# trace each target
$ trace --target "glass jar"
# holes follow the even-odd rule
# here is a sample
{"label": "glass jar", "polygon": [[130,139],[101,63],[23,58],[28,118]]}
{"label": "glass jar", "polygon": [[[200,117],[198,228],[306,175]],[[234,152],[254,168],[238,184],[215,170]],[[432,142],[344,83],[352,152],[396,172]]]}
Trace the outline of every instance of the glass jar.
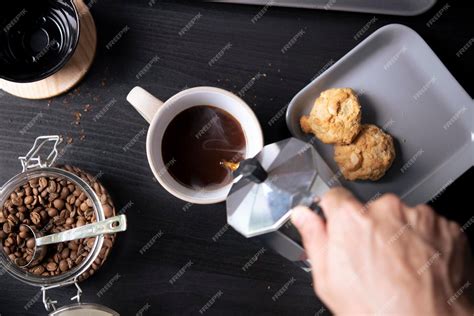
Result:
{"label": "glass jar", "polygon": [[[54,135],[52,136],[41,136],[36,139],[32,149],[24,156],[19,158],[23,167],[23,171],[12,178],[0,188],[0,207],[2,207],[9,196],[16,188],[28,182],[29,180],[40,177],[56,177],[64,179],[73,183],[84,192],[86,196],[92,203],[92,208],[95,215],[96,221],[106,220],[103,207],[100,198],[89,184],[80,177],[72,172],[62,169],[53,167],[55,161],[58,155],[58,151],[57,146],[62,140],[60,136]],[[0,242],[0,263],[5,271],[18,280],[29,285],[40,287],[43,293],[43,302],[47,311],[56,311],[56,306],[57,302],[49,298],[46,294],[47,290],[68,285],[75,285],[77,289],[77,295],[71,299],[78,301],[75,307],[85,305],[80,303],[80,298],[82,291],[78,284],[80,276],[89,269],[97,258],[104,242],[104,236],[100,235],[95,238],[95,241],[87,257],[80,263],[70,270],[58,275],[50,276],[45,276],[37,275],[22,269],[12,262],[4,251]],[[40,153],[46,145],[52,145],[52,149],[44,160]]]}

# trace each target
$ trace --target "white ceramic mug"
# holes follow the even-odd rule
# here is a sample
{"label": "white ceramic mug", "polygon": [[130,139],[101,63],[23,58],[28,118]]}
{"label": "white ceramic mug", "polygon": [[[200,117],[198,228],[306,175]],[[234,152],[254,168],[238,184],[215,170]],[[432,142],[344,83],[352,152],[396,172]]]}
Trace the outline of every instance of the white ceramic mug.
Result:
{"label": "white ceramic mug", "polygon": [[164,133],[172,119],[178,114],[188,108],[199,105],[211,105],[219,108],[229,113],[240,123],[246,140],[246,149],[245,158],[253,157],[263,149],[263,135],[261,127],[254,113],[244,101],[235,95],[225,90],[213,87],[196,87],[179,92],[164,103],[140,87],[135,87],[129,92],[127,99],[150,125],[147,135],[146,146],[148,161],[155,177],[166,190],[178,198],[192,203],[203,204],[210,204],[225,201],[231,187],[231,183],[213,190],[196,190],[184,186],[174,179],[168,171],[162,156],[162,141]]}

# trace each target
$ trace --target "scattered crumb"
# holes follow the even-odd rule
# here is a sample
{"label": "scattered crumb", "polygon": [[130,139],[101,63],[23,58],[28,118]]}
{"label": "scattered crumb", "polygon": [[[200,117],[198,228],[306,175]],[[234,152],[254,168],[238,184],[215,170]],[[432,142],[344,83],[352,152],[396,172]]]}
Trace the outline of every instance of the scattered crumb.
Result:
{"label": "scattered crumb", "polygon": [[85,104],[87,105],[84,105],[83,111],[85,112],[89,112],[91,109],[92,108],[90,104]]}
{"label": "scattered crumb", "polygon": [[86,138],[86,136],[83,129],[82,129],[80,133],[80,138],[79,136],[80,141],[84,141]]}
{"label": "scattered crumb", "polygon": [[73,138],[71,136],[67,136],[66,141],[67,144],[72,144],[73,142]]}
{"label": "scattered crumb", "polygon": [[79,112],[77,111],[73,113],[74,117],[74,122],[72,122],[76,125],[80,125],[80,122],[82,114]]}
{"label": "scattered crumb", "polygon": [[106,79],[105,78],[103,79],[102,80],[100,85],[103,87],[106,85]]}

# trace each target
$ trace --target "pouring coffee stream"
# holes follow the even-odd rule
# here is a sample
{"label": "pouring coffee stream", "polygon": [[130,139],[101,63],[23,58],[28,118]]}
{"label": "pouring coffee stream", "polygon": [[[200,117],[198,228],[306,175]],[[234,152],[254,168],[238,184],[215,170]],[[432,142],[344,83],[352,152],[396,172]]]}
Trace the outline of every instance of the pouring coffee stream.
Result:
{"label": "pouring coffee stream", "polygon": [[240,164],[238,162],[236,163],[230,161],[224,160],[222,160],[219,164],[230,171],[235,172],[233,171],[237,170]]}

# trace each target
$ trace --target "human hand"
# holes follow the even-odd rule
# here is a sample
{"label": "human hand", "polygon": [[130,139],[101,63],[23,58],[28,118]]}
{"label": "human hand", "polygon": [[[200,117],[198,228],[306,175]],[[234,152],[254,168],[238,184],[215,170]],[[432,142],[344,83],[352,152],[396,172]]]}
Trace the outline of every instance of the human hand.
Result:
{"label": "human hand", "polygon": [[391,314],[402,315],[473,315],[474,310],[467,296],[462,294],[471,284],[468,278],[468,253],[467,240],[457,224],[437,215],[429,206],[423,205],[408,207],[396,195],[385,195],[364,207],[349,191],[342,188],[335,188],[322,197],[320,204],[326,216],[326,222],[306,207],[298,207],[292,210],[292,222],[302,235],[303,243],[312,266],[313,282],[316,293],[335,314],[343,315]]}

